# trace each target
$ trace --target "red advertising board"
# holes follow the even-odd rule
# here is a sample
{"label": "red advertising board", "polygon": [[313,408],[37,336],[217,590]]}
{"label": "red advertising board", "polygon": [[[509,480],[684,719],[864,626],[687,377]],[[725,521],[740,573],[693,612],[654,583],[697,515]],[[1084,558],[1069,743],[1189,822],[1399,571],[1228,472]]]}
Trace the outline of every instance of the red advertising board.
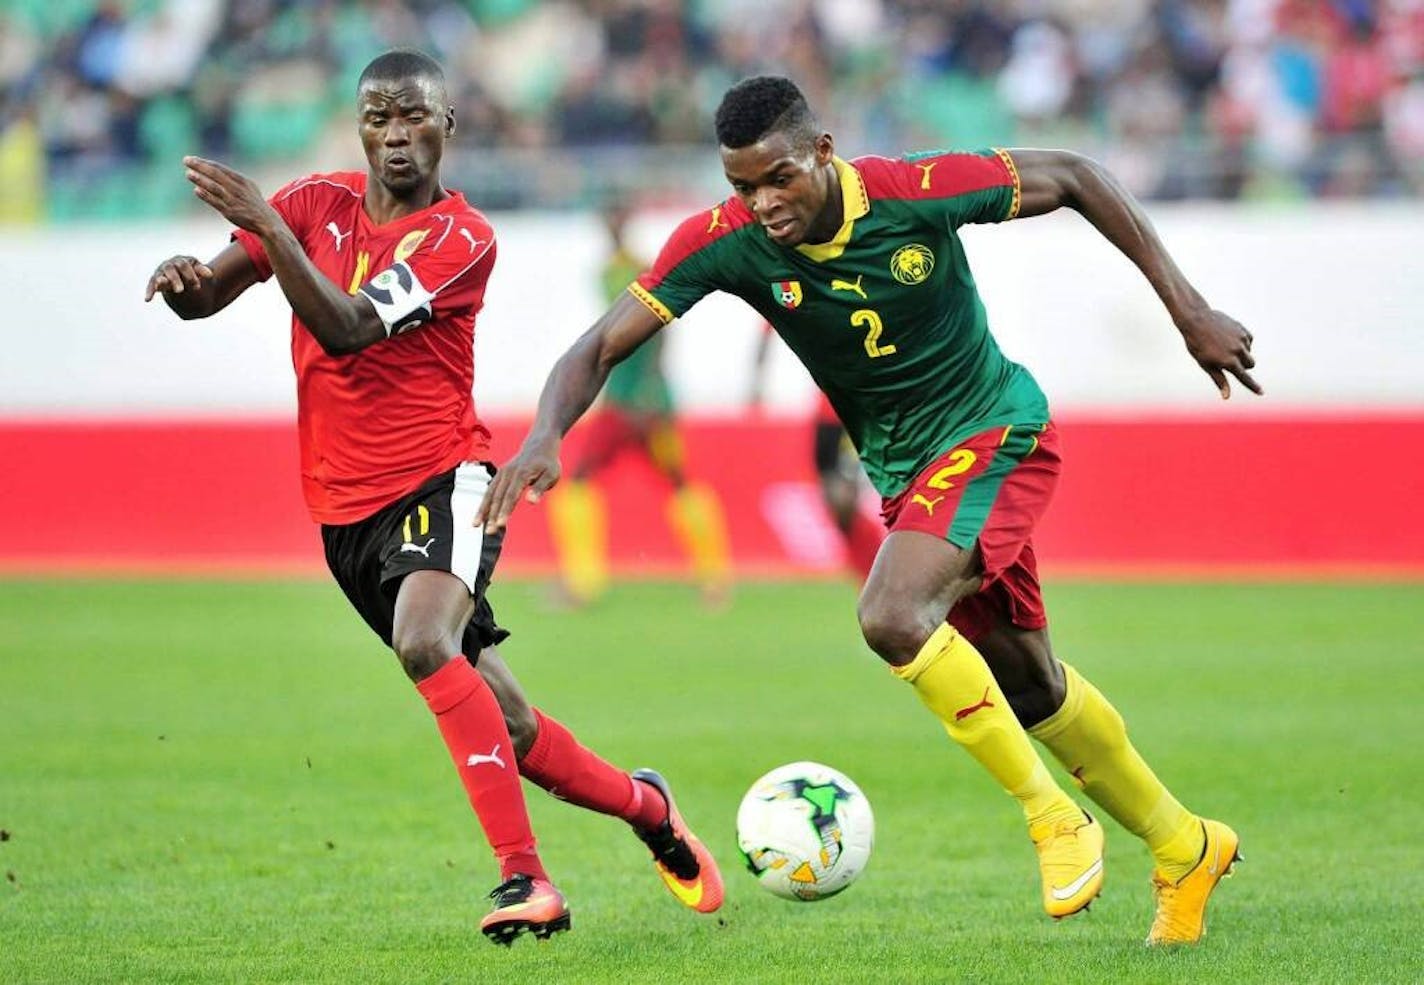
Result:
{"label": "red advertising board", "polygon": [[[1036,540],[1046,572],[1116,574],[1390,575],[1424,573],[1424,412],[1239,419],[1171,416],[1118,419],[1077,415],[1060,420],[1066,467],[1056,498]],[[299,501],[294,428],[288,422],[106,422],[0,422],[0,455],[6,463],[0,497],[7,530],[0,547],[0,568],[9,573],[130,571],[278,574],[321,570],[318,538]],[[795,575],[837,571],[840,546],[820,506],[811,461],[809,423],[776,419],[695,419],[684,424],[689,472],[714,486],[724,502],[736,566],[748,575]],[[680,570],[682,562],[665,518],[666,487],[646,464],[630,456],[601,479],[610,504],[610,543],[616,572],[647,575]],[[554,562],[542,507],[523,506],[515,517],[500,570],[508,574],[547,572]],[[524,420],[496,420],[496,459],[507,458],[523,433]],[[575,453],[581,436],[576,428],[566,448]]]}

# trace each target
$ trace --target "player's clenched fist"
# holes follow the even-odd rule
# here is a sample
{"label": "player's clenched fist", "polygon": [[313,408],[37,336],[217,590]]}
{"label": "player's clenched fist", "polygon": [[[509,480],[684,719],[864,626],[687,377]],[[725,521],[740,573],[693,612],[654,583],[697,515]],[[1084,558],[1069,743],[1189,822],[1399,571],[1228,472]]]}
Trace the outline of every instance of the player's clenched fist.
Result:
{"label": "player's clenched fist", "polygon": [[196,291],[201,289],[204,281],[211,280],[214,274],[209,267],[192,256],[178,255],[161,262],[148,280],[144,300],[148,302],[157,294],[182,294],[186,289]]}

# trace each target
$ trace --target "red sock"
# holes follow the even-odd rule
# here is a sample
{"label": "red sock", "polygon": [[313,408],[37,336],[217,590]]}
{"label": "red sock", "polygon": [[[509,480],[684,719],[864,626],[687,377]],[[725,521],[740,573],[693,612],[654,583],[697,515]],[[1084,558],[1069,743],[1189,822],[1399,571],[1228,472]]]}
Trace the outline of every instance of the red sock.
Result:
{"label": "red sock", "polygon": [[602,813],[619,817],[638,829],[651,828],[667,819],[667,808],[660,794],[651,786],[633,779],[629,774],[613,766],[579,743],[567,728],[538,709],[534,709],[538,730],[533,744],[519,764],[521,774],[560,799]]}
{"label": "red sock", "polygon": [[434,715],[474,810],[499,863],[503,880],[519,872],[541,880],[548,877],[538,856],[519,777],[506,724],[495,696],[472,665],[464,657],[457,657],[416,685]]}
{"label": "red sock", "polygon": [[846,534],[846,546],[849,563],[864,581],[868,576],[885,535],[883,526],[857,509],[853,514],[850,529]]}

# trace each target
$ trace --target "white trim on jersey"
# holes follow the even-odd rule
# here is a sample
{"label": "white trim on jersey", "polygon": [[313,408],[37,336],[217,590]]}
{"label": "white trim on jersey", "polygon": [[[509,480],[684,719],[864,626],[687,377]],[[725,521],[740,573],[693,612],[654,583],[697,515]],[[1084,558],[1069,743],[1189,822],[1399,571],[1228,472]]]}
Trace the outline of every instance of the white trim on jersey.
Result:
{"label": "white trim on jersey", "polygon": [[361,192],[346,185],[327,178],[308,178],[301,180],[286,191],[278,201],[284,201],[303,188],[313,185],[324,184],[340,189],[357,198],[363,197]]}
{"label": "white trim on jersey", "polygon": [[475,243],[483,242],[484,248],[474,255],[470,262],[445,282],[431,292],[433,296],[438,296],[443,290],[462,276],[469,270],[480,262],[484,256],[494,244],[493,236],[487,241],[474,240]]}
{"label": "white trim on jersey", "polygon": [[480,566],[484,535],[483,527],[474,525],[475,516],[487,492],[492,476],[487,466],[481,463],[467,462],[456,467],[450,501],[450,511],[453,525],[450,570],[466,584],[473,596]]}
{"label": "white trim on jersey", "polygon": [[445,221],[446,225],[446,229],[440,236],[432,246],[432,250],[438,250],[454,227],[455,223],[455,217],[442,213],[432,216],[432,219]]}

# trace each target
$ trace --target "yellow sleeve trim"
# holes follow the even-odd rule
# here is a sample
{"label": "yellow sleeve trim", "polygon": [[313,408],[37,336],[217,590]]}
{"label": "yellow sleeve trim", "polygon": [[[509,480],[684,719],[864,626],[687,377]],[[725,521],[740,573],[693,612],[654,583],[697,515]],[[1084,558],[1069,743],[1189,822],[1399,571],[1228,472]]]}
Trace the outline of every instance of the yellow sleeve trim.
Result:
{"label": "yellow sleeve trim", "polygon": [[675,315],[660,301],[635,281],[628,286],[627,290],[657,316],[664,326],[675,319]]}
{"label": "yellow sleeve trim", "polygon": [[1008,170],[1013,182],[1013,193],[1009,209],[1004,219],[1009,220],[1014,219],[1018,214],[1020,209],[1022,196],[1020,175],[1013,159],[1008,151],[997,147],[995,151]]}

